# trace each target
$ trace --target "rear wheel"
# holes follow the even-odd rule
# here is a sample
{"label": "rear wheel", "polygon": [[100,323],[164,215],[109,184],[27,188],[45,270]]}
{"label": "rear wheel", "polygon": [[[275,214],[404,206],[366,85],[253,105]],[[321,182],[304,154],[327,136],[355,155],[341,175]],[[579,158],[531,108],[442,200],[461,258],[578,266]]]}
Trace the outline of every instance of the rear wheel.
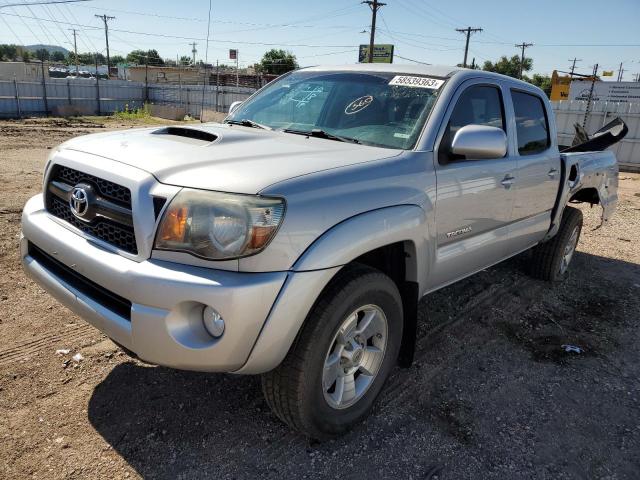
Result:
{"label": "rear wheel", "polygon": [[369,267],[356,265],[345,267],[325,290],[307,318],[299,335],[284,361],[274,370],[262,376],[262,386],[266,400],[276,415],[290,426],[314,438],[323,439],[343,433],[368,414],[397,360],[402,334],[402,305],[398,289],[389,277]]}
{"label": "rear wheel", "polygon": [[544,243],[534,247],[531,263],[531,273],[534,277],[550,281],[555,281],[562,280],[565,276],[568,270],[570,263],[573,258],[579,239],[583,223],[582,211],[572,207],[566,207],[564,212],[559,230],[553,238]]}

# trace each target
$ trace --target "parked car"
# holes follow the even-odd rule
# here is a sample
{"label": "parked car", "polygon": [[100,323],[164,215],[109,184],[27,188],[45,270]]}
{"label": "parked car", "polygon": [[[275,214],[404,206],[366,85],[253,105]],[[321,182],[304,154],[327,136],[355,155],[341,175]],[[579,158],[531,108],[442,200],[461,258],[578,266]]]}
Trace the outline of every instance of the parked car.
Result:
{"label": "parked car", "polygon": [[305,68],[282,76],[233,109],[223,124],[154,127],[89,135],[68,141],[54,150],[45,166],[43,192],[27,201],[22,218],[22,257],[25,270],[58,300],[142,360],[179,369],[261,375],[264,395],[273,412],[291,427],[319,440],[344,432],[367,415],[396,364],[410,365],[415,347],[417,302],[425,295],[531,248],[530,271],[538,278],[555,281],[565,277],[582,230],[582,211],[569,205],[577,201],[600,205],[607,222],[617,203],[617,162],[612,152],[559,153],[551,107],[543,92],[530,84],[488,72],[445,67],[363,64],[350,66]]}

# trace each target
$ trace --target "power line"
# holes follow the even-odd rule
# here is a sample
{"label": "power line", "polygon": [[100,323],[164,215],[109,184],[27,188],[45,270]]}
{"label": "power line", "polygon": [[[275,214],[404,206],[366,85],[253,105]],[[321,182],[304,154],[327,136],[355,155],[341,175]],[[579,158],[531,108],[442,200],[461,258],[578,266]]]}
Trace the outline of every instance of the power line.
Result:
{"label": "power line", "polygon": [[18,3],[8,4],[0,6],[0,8],[19,6],[43,5],[66,3],[74,3],[90,1],[92,0],[50,0],[48,1],[40,1],[25,3]]}
{"label": "power line", "polygon": [[[237,41],[216,39],[216,42],[225,43],[247,45],[278,46],[303,47],[314,48],[352,48],[354,45],[341,45],[329,44],[325,45],[311,44],[280,43],[266,42],[259,42]],[[134,31],[119,29],[111,29],[111,31],[116,32],[138,35],[156,37],[196,41],[206,41],[206,38],[196,37],[190,37],[155,33]],[[90,25],[45,19],[33,16],[24,16],[16,14],[2,13],[4,15],[27,18],[48,22],[58,23],[67,25],[78,26],[89,29],[95,30],[100,28]]]}
{"label": "power line", "polygon": [[20,44],[24,45],[24,44],[20,39],[13,29],[11,27],[9,23],[7,22],[5,18],[0,16],[0,17],[7,26],[10,32],[11,32],[18,42]]}
{"label": "power line", "polygon": [[[56,23],[56,26],[66,40],[69,45],[71,45],[71,41],[67,34],[66,33],[59,24]],[[53,15],[51,13],[46,5],[42,5],[43,9],[48,16],[52,19],[54,19]]]}
{"label": "power line", "polygon": [[53,43],[50,36],[50,33],[47,28],[45,32],[45,25],[39,20],[48,21],[45,19],[38,19],[33,12],[31,8],[27,6],[28,11],[33,15],[33,18],[37,20],[38,25],[42,31],[44,35],[47,42],[47,43],[51,44]]}
{"label": "power line", "polygon": [[469,47],[469,43],[470,37],[472,33],[481,32],[484,30],[481,28],[476,28],[468,27],[464,29],[458,29],[460,28],[454,29],[458,32],[466,34],[465,52],[464,55],[463,67],[466,68],[467,66],[467,60]]}
{"label": "power line", "polygon": [[400,58],[404,60],[410,61],[416,63],[426,65],[432,65],[429,63],[427,63],[409,58],[401,56],[397,54],[394,54],[395,57]]}
{"label": "power line", "polygon": [[[79,38],[87,50],[88,51],[98,51],[98,50],[93,43],[91,39],[88,35],[84,35]],[[77,24],[78,22],[70,8],[64,4],[60,7],[57,5],[53,5],[59,12],[62,17],[65,21],[69,21],[63,11],[63,8],[66,9],[70,16]],[[85,42],[84,37],[86,37],[88,42],[89,43]]]}
{"label": "power line", "polygon": [[[22,18],[20,18],[20,20],[25,26],[36,40],[39,43],[45,43],[40,40],[40,39],[38,35],[36,35],[27,22]],[[7,21],[6,21],[3,16],[3,19],[7,25],[9,25]],[[12,32],[14,31],[9,27]],[[12,9],[12,11],[14,11],[15,12],[16,11]],[[15,31],[14,34],[15,36]]]}

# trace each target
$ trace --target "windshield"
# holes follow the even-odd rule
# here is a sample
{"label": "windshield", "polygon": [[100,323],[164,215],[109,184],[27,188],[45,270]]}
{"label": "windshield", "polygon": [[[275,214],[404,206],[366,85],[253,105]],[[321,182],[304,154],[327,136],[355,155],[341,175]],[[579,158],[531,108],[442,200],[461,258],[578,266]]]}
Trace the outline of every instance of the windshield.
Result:
{"label": "windshield", "polygon": [[434,104],[438,91],[444,80],[420,76],[399,75],[392,73],[317,72],[297,71],[275,81],[239,107],[227,120],[236,122],[249,121],[277,130],[289,131],[293,133],[322,133],[324,138],[356,141],[363,144],[400,149],[411,149],[415,144],[428,114]]}

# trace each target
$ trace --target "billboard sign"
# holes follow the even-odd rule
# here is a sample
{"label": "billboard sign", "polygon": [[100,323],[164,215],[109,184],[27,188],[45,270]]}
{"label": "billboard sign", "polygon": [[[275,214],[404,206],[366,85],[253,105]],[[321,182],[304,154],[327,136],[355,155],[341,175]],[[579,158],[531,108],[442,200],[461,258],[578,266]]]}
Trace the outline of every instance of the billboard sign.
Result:
{"label": "billboard sign", "polygon": [[[393,63],[394,45],[390,44],[375,44],[373,54],[373,63]],[[358,63],[367,63],[369,56],[369,44],[365,45],[360,45],[359,50],[359,56]]]}
{"label": "billboard sign", "polygon": [[[640,103],[640,82],[609,82],[597,81],[594,85],[592,101],[618,102],[627,103]],[[582,81],[573,79],[567,100],[575,100],[588,101],[591,85],[591,81]]]}
{"label": "billboard sign", "polygon": [[233,60],[237,60],[237,49],[230,49],[229,52],[229,59]]}

